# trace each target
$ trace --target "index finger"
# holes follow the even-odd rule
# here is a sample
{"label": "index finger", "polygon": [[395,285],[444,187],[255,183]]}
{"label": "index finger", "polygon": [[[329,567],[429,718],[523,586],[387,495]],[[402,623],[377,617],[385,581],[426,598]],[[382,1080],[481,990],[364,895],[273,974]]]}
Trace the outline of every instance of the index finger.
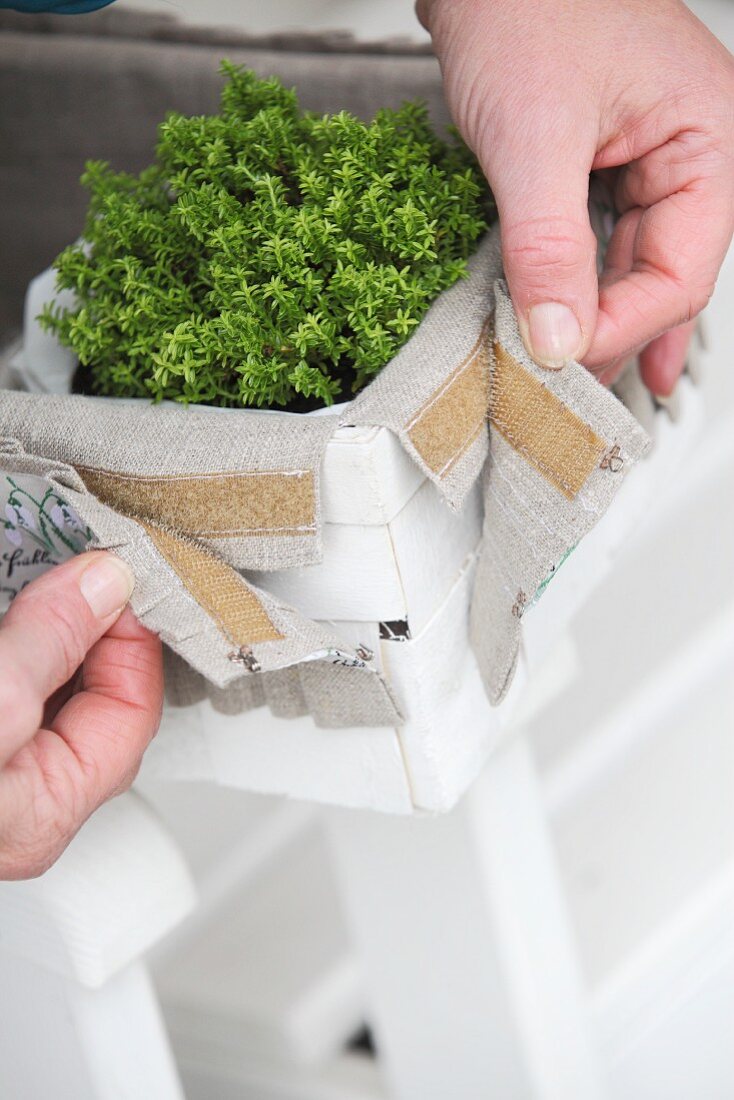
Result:
{"label": "index finger", "polygon": [[732,187],[716,177],[663,198],[641,212],[632,244],[631,268],[612,282],[602,283],[599,296],[599,311],[595,333],[584,363],[593,370],[611,361],[628,356],[667,330],[686,323],[697,315],[709,300],[732,234]]}

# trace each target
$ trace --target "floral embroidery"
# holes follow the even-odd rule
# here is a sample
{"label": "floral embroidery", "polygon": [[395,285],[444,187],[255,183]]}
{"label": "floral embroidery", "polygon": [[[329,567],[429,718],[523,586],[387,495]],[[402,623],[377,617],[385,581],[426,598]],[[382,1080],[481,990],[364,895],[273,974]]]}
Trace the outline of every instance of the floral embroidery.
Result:
{"label": "floral embroidery", "polygon": [[4,474],[4,488],[7,494],[4,510],[4,535],[7,542],[17,549],[25,543],[32,543],[44,550],[50,555],[65,557],[82,551],[92,538],[92,533],[69,504],[63,500],[50,485],[42,494],[35,495],[21,481]]}

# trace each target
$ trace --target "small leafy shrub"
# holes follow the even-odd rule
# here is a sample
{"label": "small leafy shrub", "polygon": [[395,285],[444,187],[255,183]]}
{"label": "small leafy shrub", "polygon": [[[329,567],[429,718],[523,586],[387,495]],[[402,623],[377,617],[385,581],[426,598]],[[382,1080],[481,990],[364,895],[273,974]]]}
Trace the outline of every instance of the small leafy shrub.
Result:
{"label": "small leafy shrub", "polygon": [[171,113],[160,127],[155,163],[137,176],[113,172],[106,163],[90,162],[81,180],[91,195],[83,239],[57,257],[58,286],[74,290],[78,305],[71,311],[47,305],[41,322],[77,354],[83,392],[120,397],[145,397],[230,406],[278,406],[304,410],[350,397],[368,382],[405,342],[436,296],[464,273],[466,259],[486,226],[492,200],[471,154],[458,140],[442,141],[432,132],[424,106],[408,102],[399,110],[380,110],[369,125],[346,113],[321,117],[300,110],[294,91],[223,62],[227,76],[218,116],[190,117]]}

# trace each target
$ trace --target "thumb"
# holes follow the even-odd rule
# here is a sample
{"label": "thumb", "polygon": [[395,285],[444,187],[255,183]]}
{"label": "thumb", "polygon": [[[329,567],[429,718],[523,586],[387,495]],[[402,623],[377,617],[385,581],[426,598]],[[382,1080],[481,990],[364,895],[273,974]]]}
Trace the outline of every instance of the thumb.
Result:
{"label": "thumb", "polygon": [[13,602],[0,626],[0,713],[3,719],[0,734],[0,766],[37,732],[42,717],[44,703],[50,695],[68,681],[82,663],[88,651],[118,618],[132,591],[133,577],[127,566],[112,554],[104,552],[90,552],[81,555],[49,571],[26,587]]}
{"label": "thumb", "polygon": [[566,360],[582,358],[593,338],[598,308],[598,288],[596,268],[596,240],[590,224],[588,212],[588,188],[593,149],[583,156],[577,134],[571,142],[548,149],[518,148],[514,140],[506,150],[493,149],[494,172],[488,173],[499,212],[505,273],[523,341],[532,358],[548,368],[559,368]]}

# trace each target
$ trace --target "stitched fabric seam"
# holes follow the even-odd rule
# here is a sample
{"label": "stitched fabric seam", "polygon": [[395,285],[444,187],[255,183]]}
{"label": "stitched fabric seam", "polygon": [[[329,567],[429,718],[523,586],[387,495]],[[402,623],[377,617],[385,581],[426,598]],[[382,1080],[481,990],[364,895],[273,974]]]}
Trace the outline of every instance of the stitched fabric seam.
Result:
{"label": "stitched fabric seam", "polygon": [[315,525],[305,525],[303,526],[288,526],[264,528],[234,528],[230,530],[211,530],[203,529],[191,530],[187,532],[194,536],[204,538],[213,538],[234,539],[238,537],[268,537],[272,535],[314,535],[317,529]]}
{"label": "stitched fabric seam", "polygon": [[106,468],[90,466],[83,464],[74,464],[75,470],[98,474],[104,474],[118,480],[154,482],[191,481],[231,478],[238,479],[246,477],[302,477],[311,475],[313,471],[305,469],[287,470],[239,471],[209,472],[193,474],[176,474],[164,475],[120,473]]}

